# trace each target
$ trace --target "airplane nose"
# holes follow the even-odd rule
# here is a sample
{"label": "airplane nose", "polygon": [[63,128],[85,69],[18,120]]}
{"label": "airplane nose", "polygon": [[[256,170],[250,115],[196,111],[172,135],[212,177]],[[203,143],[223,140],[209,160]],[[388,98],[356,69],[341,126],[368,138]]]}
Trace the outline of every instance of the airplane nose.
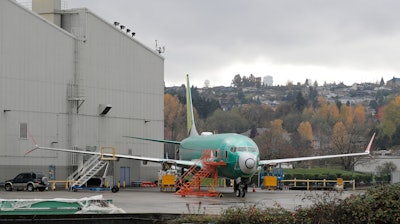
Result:
{"label": "airplane nose", "polygon": [[246,158],[245,165],[248,169],[253,169],[255,165],[255,160],[252,158],[248,158],[247,160]]}
{"label": "airplane nose", "polygon": [[242,153],[239,158],[239,163],[240,169],[243,173],[250,174],[254,173],[256,170],[257,169],[256,158],[254,155],[246,153]]}

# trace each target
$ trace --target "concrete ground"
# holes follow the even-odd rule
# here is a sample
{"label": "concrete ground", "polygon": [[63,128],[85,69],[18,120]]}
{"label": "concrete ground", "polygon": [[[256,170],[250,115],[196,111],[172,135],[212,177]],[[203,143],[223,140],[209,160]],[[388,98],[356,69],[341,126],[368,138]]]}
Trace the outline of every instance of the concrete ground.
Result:
{"label": "concrete ground", "polygon": [[[235,197],[231,188],[220,188],[219,191],[222,192],[224,197],[201,197],[191,196],[183,197],[175,195],[173,192],[160,192],[158,188],[127,188],[115,193],[108,191],[81,191],[75,192],[62,190],[39,192],[15,191],[7,192],[3,189],[0,190],[0,199],[51,199],[58,198],[77,199],[99,195],[102,195],[104,199],[111,199],[116,207],[123,209],[126,213],[159,213],[182,214],[218,214],[223,210],[233,206],[256,205],[268,207],[273,207],[277,205],[292,211],[301,206],[308,206],[325,196],[334,199],[345,198],[352,194],[358,194],[363,191],[345,191],[341,193],[322,191],[294,191],[290,190],[276,191],[261,190],[260,188],[256,188],[254,193],[251,187],[244,198]],[[303,200],[311,196],[312,200]]]}

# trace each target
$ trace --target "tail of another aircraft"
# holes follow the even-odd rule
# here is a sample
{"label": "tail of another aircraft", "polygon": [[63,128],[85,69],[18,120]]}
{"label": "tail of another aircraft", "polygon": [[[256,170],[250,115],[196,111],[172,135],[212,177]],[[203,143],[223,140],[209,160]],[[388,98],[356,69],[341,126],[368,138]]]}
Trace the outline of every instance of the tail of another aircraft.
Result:
{"label": "tail of another aircraft", "polygon": [[187,75],[186,95],[187,115],[187,126],[188,136],[195,136],[199,135],[196,129],[194,118],[193,107],[191,93],[191,88],[189,82],[189,75]]}

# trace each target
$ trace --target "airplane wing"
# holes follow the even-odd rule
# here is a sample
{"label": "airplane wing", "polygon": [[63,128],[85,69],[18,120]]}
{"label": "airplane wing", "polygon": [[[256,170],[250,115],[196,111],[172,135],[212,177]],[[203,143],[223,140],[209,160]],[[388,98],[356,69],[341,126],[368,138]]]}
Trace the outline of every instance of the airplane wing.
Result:
{"label": "airplane wing", "polygon": [[76,153],[94,155],[102,155],[106,157],[112,157],[114,156],[118,158],[132,159],[137,160],[150,162],[159,163],[166,163],[175,164],[179,166],[192,166],[196,164],[201,167],[201,162],[194,160],[195,161],[182,160],[166,159],[150,157],[134,156],[130,155],[116,154],[114,155],[110,153],[104,153],[96,152],[84,151],[68,149],[57,148],[45,147],[41,147],[37,145],[36,145],[34,149],[31,150],[24,154],[26,155],[37,149],[56,151],[61,152]]}
{"label": "airplane wing", "polygon": [[172,144],[176,144],[180,145],[182,143],[178,141],[166,140],[159,139],[145,138],[140,137],[128,136],[123,136],[123,137],[136,139],[148,141],[158,142],[163,143]]}
{"label": "airplane wing", "polygon": [[259,161],[259,166],[268,165],[274,165],[280,163],[292,162],[301,161],[313,160],[322,159],[333,158],[346,157],[359,156],[370,155],[370,151],[374,137],[375,137],[375,133],[374,133],[365,151],[360,153],[341,154],[331,155],[317,156],[305,157],[287,158],[283,159],[263,160]]}

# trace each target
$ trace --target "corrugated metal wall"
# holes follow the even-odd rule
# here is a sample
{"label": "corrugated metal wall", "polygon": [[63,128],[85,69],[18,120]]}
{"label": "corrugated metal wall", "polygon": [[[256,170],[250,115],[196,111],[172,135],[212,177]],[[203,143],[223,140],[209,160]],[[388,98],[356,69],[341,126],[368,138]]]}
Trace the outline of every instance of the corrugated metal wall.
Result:
{"label": "corrugated metal wall", "polygon": [[61,29],[51,25],[46,21],[12,1],[0,1],[0,105],[1,109],[0,118],[0,165],[0,176],[3,180],[19,172],[32,169],[47,172],[48,164],[62,167],[67,165],[65,161],[68,155],[58,155],[53,152],[39,151],[25,157],[24,153],[34,146],[29,138],[20,138],[20,123],[27,123],[29,132],[36,137],[38,142],[54,142],[63,134],[60,126],[66,118],[66,86],[73,73],[73,55],[74,37]]}
{"label": "corrugated metal wall", "polygon": [[[128,135],[158,138],[163,138],[163,87],[164,61],[162,57],[95,15],[85,10],[71,11],[62,16],[62,24],[66,32],[44,20],[9,0],[0,2],[0,107],[0,147],[0,179],[7,178],[14,175],[24,169],[39,169],[46,173],[48,165],[55,165],[58,172],[58,178],[65,178],[71,161],[68,154],[43,151],[36,151],[23,158],[23,154],[34,145],[30,140],[20,138],[20,123],[27,123],[29,131],[34,135],[40,145],[65,148],[95,146],[115,146],[118,153],[126,154],[130,151],[135,155],[163,157],[163,144],[132,141],[121,136]],[[76,108],[71,109],[72,101],[68,101],[68,89],[75,77],[79,78],[79,88],[82,92],[84,101],[77,114]],[[156,175],[154,171],[160,167],[148,165],[139,172],[131,170],[131,180],[153,180]],[[98,116],[99,104],[110,104],[113,108],[104,116]],[[134,161],[120,161],[115,170],[117,180],[119,167],[135,167]],[[75,38],[70,33],[79,37]]]}

